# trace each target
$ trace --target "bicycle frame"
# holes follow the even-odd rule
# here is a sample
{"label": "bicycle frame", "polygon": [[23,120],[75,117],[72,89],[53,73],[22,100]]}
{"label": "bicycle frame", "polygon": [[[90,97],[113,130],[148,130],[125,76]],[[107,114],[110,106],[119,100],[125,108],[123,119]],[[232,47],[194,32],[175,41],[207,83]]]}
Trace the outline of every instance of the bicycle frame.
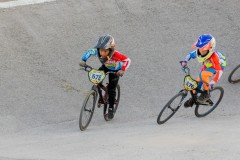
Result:
{"label": "bicycle frame", "polygon": [[[89,73],[92,71],[97,72],[97,73],[95,76],[94,74],[90,75],[91,74],[87,75],[89,76],[89,81],[93,83],[94,85],[92,86],[92,90],[95,90],[97,95],[96,94],[97,98],[99,94],[99,96],[100,104],[98,106],[99,108],[101,103],[102,104],[106,105],[108,102],[108,93],[107,84],[106,86],[102,84],[103,80],[105,79],[106,75],[111,74],[116,74],[116,72],[110,71],[105,73],[104,72],[102,71],[96,70],[94,69],[90,66],[86,65],[82,70],[84,70],[88,72]],[[96,79],[94,80],[92,80],[90,76],[92,76]],[[105,92],[103,96],[102,91],[102,89]],[[103,72],[102,75],[98,75],[101,74],[98,72]],[[104,74],[103,76],[103,74],[104,73]]]}
{"label": "bicycle frame", "polygon": [[[93,90],[97,91],[97,92],[99,95],[99,103],[102,104],[107,104],[108,102],[108,91],[107,86],[105,86],[101,83],[97,85],[92,86],[96,89]],[[105,92],[103,96],[102,90]],[[101,105],[97,106],[100,107],[100,106]]]}

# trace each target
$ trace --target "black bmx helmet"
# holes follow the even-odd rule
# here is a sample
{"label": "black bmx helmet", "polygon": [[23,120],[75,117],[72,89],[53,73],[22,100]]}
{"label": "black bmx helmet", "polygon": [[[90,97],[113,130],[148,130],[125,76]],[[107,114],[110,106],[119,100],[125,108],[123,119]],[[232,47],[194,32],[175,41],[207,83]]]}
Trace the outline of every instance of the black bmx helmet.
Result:
{"label": "black bmx helmet", "polygon": [[102,49],[110,49],[110,52],[108,56],[111,58],[114,52],[115,48],[115,43],[114,39],[111,35],[107,34],[106,35],[100,36],[99,39],[98,39],[96,44],[94,48],[99,49],[97,50]]}

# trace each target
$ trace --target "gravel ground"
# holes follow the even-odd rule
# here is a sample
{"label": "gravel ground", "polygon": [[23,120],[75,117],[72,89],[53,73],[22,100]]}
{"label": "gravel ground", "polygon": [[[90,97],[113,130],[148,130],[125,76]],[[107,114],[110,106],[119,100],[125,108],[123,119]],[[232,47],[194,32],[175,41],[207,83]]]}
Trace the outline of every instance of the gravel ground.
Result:
{"label": "gravel ground", "polygon": [[[15,159],[21,160],[26,159],[56,160],[67,159],[71,160],[88,159],[153,159],[192,159],[230,159],[235,160],[240,156],[239,147],[239,126],[240,114],[239,104],[240,84],[229,84],[227,78],[232,69],[239,64],[240,36],[240,11],[239,0],[228,1],[224,0],[203,1],[143,0],[136,1],[128,0],[118,0],[114,1],[104,0],[58,0],[53,2],[4,9],[0,9],[0,136],[0,159],[8,160]],[[181,71],[179,62],[192,50],[191,46],[202,33],[211,33],[217,39],[217,49],[226,55],[228,64],[218,85],[224,87],[225,93],[222,101],[216,110],[205,118],[195,118],[194,113],[194,108],[186,109],[182,107],[170,121],[160,127],[156,122],[158,114],[167,101],[181,89],[184,75]],[[91,85],[85,72],[79,70],[78,64],[83,53],[88,49],[93,47],[98,36],[109,32],[114,37],[117,44],[117,49],[131,58],[132,62],[124,77],[120,79],[121,91],[121,100],[118,111],[113,121],[105,122],[102,116],[102,109],[96,109],[91,123],[86,131],[80,132],[78,126],[79,113],[86,92],[90,89]],[[193,77],[196,77],[201,67],[197,60],[192,60],[189,64]],[[95,67],[101,66],[97,58],[91,58],[88,63]]]}

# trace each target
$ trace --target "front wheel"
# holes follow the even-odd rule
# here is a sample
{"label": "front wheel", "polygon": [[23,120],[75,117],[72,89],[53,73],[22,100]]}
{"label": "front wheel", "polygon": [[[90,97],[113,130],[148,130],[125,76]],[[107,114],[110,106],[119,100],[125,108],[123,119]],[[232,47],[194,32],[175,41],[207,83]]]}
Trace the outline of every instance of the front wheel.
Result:
{"label": "front wheel", "polygon": [[240,68],[239,70],[240,66],[239,64],[237,67],[233,69],[233,70],[230,74],[228,78],[228,81],[231,83],[235,83],[240,82]]}
{"label": "front wheel", "polygon": [[215,87],[214,89],[210,91],[210,95],[211,95],[210,97],[209,104],[201,105],[202,104],[197,104],[195,110],[195,115],[198,117],[203,117],[207,115],[213,111],[218,105],[221,101],[224,94],[224,89],[221,87]]}
{"label": "front wheel", "polygon": [[[116,88],[116,93],[114,105],[114,116],[116,112],[120,101],[120,85],[118,84]],[[103,111],[104,119],[107,121],[111,120],[108,118],[108,112],[107,114],[108,105],[110,104],[105,104],[104,107]]]}
{"label": "front wheel", "polygon": [[157,119],[157,123],[160,124],[162,124],[169,120],[178,110],[182,104],[183,99],[187,96],[184,93],[180,92],[171,99],[169,101],[163,108],[159,114]]}
{"label": "front wheel", "polygon": [[79,127],[81,131],[84,131],[88,126],[92,118],[94,112],[97,96],[97,95],[96,91],[92,90],[87,94],[87,95],[82,106],[79,119]]}

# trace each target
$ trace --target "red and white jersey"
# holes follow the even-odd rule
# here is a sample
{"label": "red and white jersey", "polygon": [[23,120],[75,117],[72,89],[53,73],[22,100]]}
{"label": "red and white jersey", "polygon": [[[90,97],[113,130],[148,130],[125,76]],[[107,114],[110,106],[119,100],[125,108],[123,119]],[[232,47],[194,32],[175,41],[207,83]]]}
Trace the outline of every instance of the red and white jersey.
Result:
{"label": "red and white jersey", "polygon": [[[109,70],[118,71],[116,70],[121,70],[125,71],[130,65],[131,61],[128,57],[121,53],[117,51],[114,51],[114,52],[111,58],[109,58],[105,61],[103,63]],[[91,56],[92,55],[99,56],[98,50],[96,49],[90,49],[82,56],[82,60],[85,61],[87,61]]]}

